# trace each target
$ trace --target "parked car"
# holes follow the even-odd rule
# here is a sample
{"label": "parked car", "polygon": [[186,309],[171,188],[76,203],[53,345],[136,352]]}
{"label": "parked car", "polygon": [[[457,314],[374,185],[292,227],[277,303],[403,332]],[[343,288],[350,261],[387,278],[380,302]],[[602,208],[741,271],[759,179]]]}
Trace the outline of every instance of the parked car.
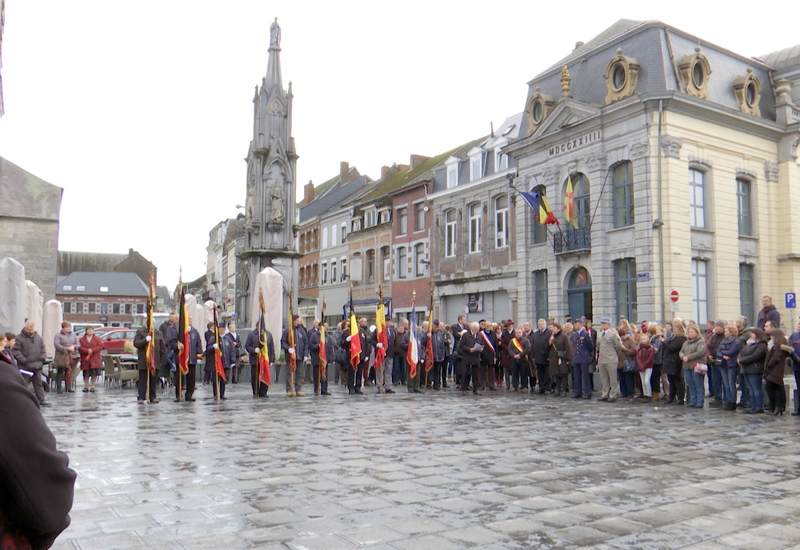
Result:
{"label": "parked car", "polygon": [[134,349],[133,346],[133,341],[135,337],[136,331],[128,328],[116,328],[103,333],[100,337],[103,342],[104,349],[107,353],[111,354],[132,353]]}
{"label": "parked car", "polygon": [[95,335],[99,329],[107,328],[101,323],[72,323],[72,332],[79,338],[84,335],[88,327],[93,327],[95,331]]}

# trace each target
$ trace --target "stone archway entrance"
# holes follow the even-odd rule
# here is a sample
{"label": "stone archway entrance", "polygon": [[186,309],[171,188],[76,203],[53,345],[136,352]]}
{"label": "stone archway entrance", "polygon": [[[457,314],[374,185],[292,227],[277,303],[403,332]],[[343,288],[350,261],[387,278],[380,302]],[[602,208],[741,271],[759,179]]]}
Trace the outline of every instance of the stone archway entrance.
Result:
{"label": "stone archway entrance", "polygon": [[592,319],[592,290],[591,279],[586,269],[581,266],[577,266],[571,273],[568,278],[567,295],[568,293],[568,312],[572,319],[577,319],[583,316]]}

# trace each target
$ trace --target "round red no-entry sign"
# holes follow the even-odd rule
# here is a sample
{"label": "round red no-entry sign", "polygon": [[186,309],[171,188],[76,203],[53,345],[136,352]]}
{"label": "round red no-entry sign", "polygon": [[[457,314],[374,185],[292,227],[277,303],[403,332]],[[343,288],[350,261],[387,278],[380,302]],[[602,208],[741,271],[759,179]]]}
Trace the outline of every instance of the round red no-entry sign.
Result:
{"label": "round red no-entry sign", "polygon": [[679,294],[676,290],[672,290],[670,294],[670,298],[673,303],[678,302],[679,298]]}

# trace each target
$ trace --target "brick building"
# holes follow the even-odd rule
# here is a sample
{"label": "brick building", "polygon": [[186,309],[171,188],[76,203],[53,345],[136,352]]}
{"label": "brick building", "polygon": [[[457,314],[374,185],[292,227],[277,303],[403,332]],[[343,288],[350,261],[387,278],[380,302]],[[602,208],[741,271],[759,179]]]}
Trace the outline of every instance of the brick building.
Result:
{"label": "brick building", "polygon": [[71,322],[87,322],[102,323],[108,326],[131,326],[134,314],[145,314],[148,296],[148,286],[134,273],[102,272],[75,272],[60,279],[57,286],[56,299],[62,302],[64,319]]}

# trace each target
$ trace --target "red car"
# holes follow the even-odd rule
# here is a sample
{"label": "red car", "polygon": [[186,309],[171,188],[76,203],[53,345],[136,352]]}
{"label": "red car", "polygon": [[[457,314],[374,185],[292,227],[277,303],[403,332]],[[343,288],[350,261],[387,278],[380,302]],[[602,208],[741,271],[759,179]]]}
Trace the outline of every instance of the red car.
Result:
{"label": "red car", "polygon": [[[104,350],[110,354],[115,354],[130,353],[133,348],[133,341],[137,332],[129,328],[116,328],[102,334],[100,337],[103,342]],[[125,349],[128,342],[130,342],[127,350]]]}

